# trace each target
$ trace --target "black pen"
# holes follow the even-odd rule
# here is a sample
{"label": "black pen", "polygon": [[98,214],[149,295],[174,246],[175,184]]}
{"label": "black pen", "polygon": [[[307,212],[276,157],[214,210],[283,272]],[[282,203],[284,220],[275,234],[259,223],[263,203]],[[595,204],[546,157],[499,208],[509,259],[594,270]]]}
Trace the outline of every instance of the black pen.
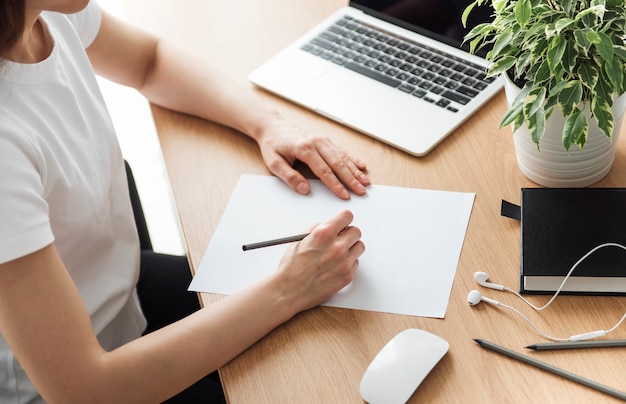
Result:
{"label": "black pen", "polygon": [[287,243],[300,241],[310,234],[310,233],[303,234],[292,236],[275,239],[253,243],[248,244],[244,244],[242,247],[243,251],[272,246]]}
{"label": "black pen", "polygon": [[576,349],[583,348],[623,347],[626,347],[626,342],[625,338],[620,340],[603,340],[581,341],[573,341],[549,343],[539,343],[526,346],[526,348],[539,351],[548,350]]}
{"label": "black pen", "polygon": [[488,341],[480,339],[474,339],[480,346],[518,360],[541,369],[563,377],[586,386],[626,401],[626,393],[583,377],[541,361],[539,361],[533,358],[516,352]]}

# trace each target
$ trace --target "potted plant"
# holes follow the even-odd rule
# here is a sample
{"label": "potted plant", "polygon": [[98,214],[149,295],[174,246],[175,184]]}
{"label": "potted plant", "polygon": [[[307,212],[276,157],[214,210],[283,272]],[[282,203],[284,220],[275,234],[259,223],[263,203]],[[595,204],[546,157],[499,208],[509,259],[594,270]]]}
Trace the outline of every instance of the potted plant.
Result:
{"label": "potted plant", "polygon": [[[626,108],[626,96],[620,97],[626,90],[626,48],[623,43],[626,32],[626,0],[474,0],[464,11],[462,18],[463,25],[474,8],[489,3],[493,12],[490,22],[481,23],[472,28],[465,38],[473,53],[486,46],[491,48],[485,57],[492,63],[488,74],[493,76],[504,74],[508,81],[505,85],[509,107],[501,122],[501,127],[511,124],[514,132],[518,161],[523,172],[532,180],[546,186],[585,186],[599,180],[609,172],[613,162],[615,147],[614,137],[620,132],[623,113]],[[591,135],[600,132],[599,140],[590,147]],[[519,159],[532,152],[531,162],[524,163]],[[542,166],[533,168],[534,162],[546,159]],[[599,162],[600,154],[606,155],[604,164]],[[585,157],[584,148],[594,149]],[[574,144],[581,152],[570,151]],[[601,154],[597,148],[608,149]],[[585,164],[594,167],[584,168]]]}

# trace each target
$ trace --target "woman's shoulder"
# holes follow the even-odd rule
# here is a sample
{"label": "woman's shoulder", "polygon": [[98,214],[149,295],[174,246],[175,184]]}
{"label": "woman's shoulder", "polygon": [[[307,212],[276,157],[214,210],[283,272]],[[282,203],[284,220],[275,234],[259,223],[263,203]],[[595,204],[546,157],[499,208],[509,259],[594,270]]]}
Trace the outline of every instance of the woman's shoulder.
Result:
{"label": "woman's shoulder", "polygon": [[102,11],[97,1],[91,0],[84,9],[76,13],[67,15],[53,12],[43,12],[42,17],[55,33],[55,34],[64,36],[69,35],[77,35],[84,48],[88,47],[96,37],[100,27]]}

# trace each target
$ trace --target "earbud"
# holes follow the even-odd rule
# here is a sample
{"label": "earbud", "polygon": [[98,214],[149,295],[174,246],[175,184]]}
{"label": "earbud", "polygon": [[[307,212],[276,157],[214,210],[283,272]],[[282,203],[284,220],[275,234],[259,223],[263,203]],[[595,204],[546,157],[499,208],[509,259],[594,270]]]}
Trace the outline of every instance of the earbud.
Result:
{"label": "earbud", "polygon": [[476,306],[478,304],[482,301],[498,306],[500,306],[503,304],[498,301],[482,296],[478,290],[471,290],[468,295],[467,299],[468,303],[472,306]]}
{"label": "earbud", "polygon": [[[555,341],[578,341],[600,337],[612,332],[626,320],[626,313],[610,330],[598,330],[575,335],[565,338],[558,338],[552,337],[540,330],[533,322],[517,309],[513,307],[492,299],[487,298],[481,295],[479,291],[475,290],[471,290],[467,297],[467,301],[471,306],[475,306],[484,301],[493,305],[508,308],[523,318],[539,333],[546,338]],[[548,307],[554,301],[561,291],[565,283],[577,266],[590,255],[601,248],[611,246],[621,248],[626,251],[626,246],[614,243],[604,243],[595,247],[588,252],[573,265],[554,294],[547,303],[540,307],[536,306],[515,291],[502,285],[492,283],[488,282],[489,276],[487,273],[480,271],[474,273],[474,277],[477,283],[484,287],[509,292],[514,294],[535,310],[540,311]]]}
{"label": "earbud", "polygon": [[555,341],[579,341],[596,338],[606,335],[617,328],[626,318],[626,313],[614,327],[608,330],[599,330],[588,332],[581,334],[573,335],[567,338],[558,338],[550,336],[537,327],[531,320],[518,310],[513,307],[492,299],[482,296],[478,290],[472,290],[468,293],[467,300],[471,306],[476,306],[482,301],[497,306],[501,306],[513,311],[520,316],[540,334],[546,338]]}
{"label": "earbud", "polygon": [[485,287],[498,290],[505,290],[505,286],[488,282],[489,276],[486,272],[479,271],[474,273],[474,277],[478,284],[484,287]]}

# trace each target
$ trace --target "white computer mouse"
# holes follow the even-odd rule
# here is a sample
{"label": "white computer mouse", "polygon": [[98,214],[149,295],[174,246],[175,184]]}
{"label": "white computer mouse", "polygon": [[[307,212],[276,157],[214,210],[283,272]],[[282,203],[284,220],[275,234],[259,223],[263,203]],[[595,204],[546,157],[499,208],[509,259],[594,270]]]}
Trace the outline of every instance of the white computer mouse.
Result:
{"label": "white computer mouse", "polygon": [[360,384],[360,394],[367,403],[374,404],[383,403],[387,404],[406,403],[417,388],[428,374],[447,352],[449,348],[448,342],[442,338],[429,332],[418,329],[406,329],[394,336],[378,353],[365,371]]}

